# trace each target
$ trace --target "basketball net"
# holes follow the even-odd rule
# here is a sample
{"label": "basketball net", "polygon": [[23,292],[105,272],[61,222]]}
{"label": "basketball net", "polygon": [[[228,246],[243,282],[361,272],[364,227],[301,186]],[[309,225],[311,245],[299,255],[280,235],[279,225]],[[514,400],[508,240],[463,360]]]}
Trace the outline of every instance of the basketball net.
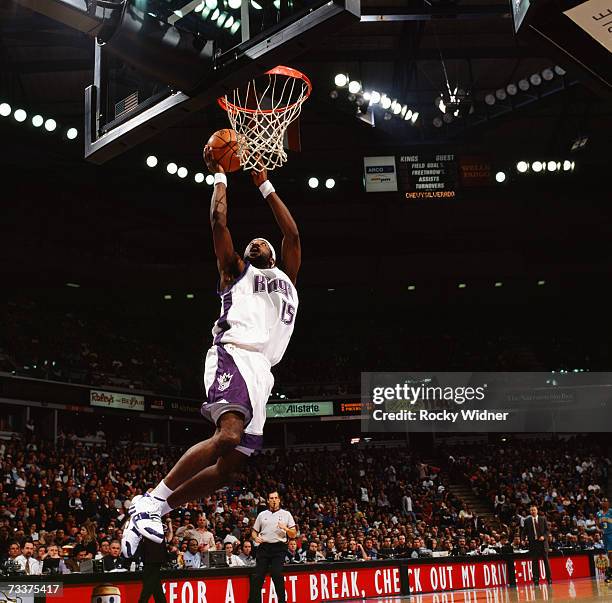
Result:
{"label": "basketball net", "polygon": [[218,99],[220,106],[227,111],[230,124],[236,132],[239,160],[243,170],[271,171],[287,162],[287,154],[283,146],[284,135],[287,128],[300,114],[303,102],[309,97],[312,89],[311,83],[307,76],[296,70],[287,67],[279,66],[267,72],[262,77],[252,79],[244,87],[235,89],[227,95]]}

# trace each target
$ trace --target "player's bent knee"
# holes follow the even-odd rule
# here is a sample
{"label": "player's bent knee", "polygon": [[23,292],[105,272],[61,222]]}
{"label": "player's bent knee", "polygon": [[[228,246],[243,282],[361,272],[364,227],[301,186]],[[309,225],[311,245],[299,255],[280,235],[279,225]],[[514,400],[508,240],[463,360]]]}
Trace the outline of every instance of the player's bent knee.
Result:
{"label": "player's bent knee", "polygon": [[217,439],[217,445],[221,454],[225,454],[229,452],[238,446],[240,442],[242,433],[240,432],[221,430],[216,437]]}

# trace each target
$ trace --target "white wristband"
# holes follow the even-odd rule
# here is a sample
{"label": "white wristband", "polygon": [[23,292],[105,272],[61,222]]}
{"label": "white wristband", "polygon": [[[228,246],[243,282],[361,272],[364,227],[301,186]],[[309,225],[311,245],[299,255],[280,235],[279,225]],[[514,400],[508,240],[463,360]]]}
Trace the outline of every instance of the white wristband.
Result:
{"label": "white wristband", "polygon": [[259,187],[259,189],[264,199],[269,195],[274,192],[275,192],[275,188],[269,180],[264,181]]}
{"label": "white wristband", "polygon": [[227,188],[227,178],[225,174],[226,173],[218,172],[214,174],[214,185],[221,183],[225,185]]}

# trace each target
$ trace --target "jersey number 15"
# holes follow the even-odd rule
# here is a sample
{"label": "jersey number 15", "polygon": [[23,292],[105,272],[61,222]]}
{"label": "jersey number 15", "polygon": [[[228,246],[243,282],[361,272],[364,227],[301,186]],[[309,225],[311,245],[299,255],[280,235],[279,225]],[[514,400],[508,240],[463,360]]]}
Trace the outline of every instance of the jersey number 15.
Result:
{"label": "jersey number 15", "polygon": [[295,313],[296,311],[294,306],[290,304],[285,300],[283,300],[281,310],[281,321],[287,325],[291,325],[295,317]]}

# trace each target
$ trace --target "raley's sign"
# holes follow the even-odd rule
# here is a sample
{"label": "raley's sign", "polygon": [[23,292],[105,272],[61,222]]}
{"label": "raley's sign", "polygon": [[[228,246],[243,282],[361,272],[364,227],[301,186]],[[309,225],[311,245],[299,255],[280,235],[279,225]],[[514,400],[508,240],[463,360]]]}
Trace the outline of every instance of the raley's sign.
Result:
{"label": "raley's sign", "polygon": [[110,408],[123,409],[143,412],[145,408],[145,401],[144,396],[96,390],[90,390],[90,405]]}

